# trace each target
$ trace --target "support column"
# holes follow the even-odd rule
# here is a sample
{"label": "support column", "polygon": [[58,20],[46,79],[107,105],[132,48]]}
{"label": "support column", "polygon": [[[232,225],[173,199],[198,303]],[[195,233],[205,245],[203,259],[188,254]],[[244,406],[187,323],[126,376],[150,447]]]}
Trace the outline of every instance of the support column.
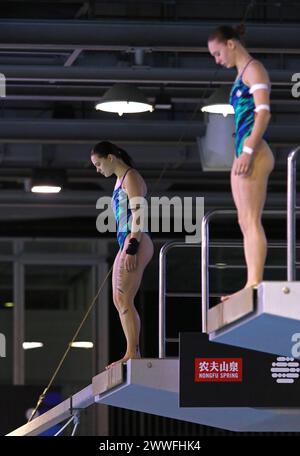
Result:
{"label": "support column", "polygon": [[25,334],[25,310],[24,305],[25,301],[24,278],[24,266],[19,259],[23,251],[23,241],[14,241],[13,246],[14,252],[13,275],[13,300],[14,304],[13,315],[13,385],[24,385],[25,381],[25,358],[23,345]]}

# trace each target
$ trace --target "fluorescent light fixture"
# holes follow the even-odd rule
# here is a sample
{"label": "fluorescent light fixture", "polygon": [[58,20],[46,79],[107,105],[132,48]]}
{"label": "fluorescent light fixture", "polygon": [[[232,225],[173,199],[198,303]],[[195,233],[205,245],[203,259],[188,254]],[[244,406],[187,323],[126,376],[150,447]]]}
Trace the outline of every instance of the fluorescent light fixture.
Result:
{"label": "fluorescent light fixture", "polygon": [[36,193],[58,193],[61,191],[61,187],[60,186],[48,185],[33,185],[35,186],[31,187],[31,192]]}
{"label": "fluorescent light fixture", "polygon": [[84,341],[79,341],[71,343],[71,347],[76,348],[82,348],[89,349],[94,347],[92,346],[94,346],[92,342]]}
{"label": "fluorescent light fixture", "polygon": [[230,92],[230,88],[225,86],[221,86],[208,98],[206,104],[202,107],[201,111],[211,113],[218,114],[222,114],[225,118],[229,114],[234,114],[234,110],[233,106],[229,102]]}
{"label": "fluorescent light fixture", "polygon": [[33,193],[51,194],[58,193],[61,191],[65,182],[65,171],[58,169],[34,169],[32,173],[32,178],[28,179],[26,183],[25,188]]}
{"label": "fluorescent light fixture", "polygon": [[225,118],[228,114],[234,114],[234,111],[233,106],[232,106],[228,104],[217,104],[213,105],[209,105],[202,108],[202,111],[205,112],[218,114],[222,114]]}
{"label": "fluorescent light fixture", "polygon": [[5,302],[4,305],[5,308],[13,308],[14,307],[14,303],[12,302]]}
{"label": "fluorescent light fixture", "polygon": [[125,113],[137,113],[149,111],[152,112],[154,107],[149,103],[147,99],[142,92],[132,85],[123,83],[121,84],[116,84],[107,91],[102,98],[100,102],[96,104],[95,109],[104,111],[117,113],[121,116]]}
{"label": "fluorescent light fixture", "polygon": [[218,262],[220,263],[216,263],[215,266],[215,267],[219,269],[223,269],[227,268],[227,264],[225,263],[224,263]]}
{"label": "fluorescent light fixture", "polygon": [[38,348],[43,347],[44,344],[41,342],[23,342],[23,348],[24,350]]}

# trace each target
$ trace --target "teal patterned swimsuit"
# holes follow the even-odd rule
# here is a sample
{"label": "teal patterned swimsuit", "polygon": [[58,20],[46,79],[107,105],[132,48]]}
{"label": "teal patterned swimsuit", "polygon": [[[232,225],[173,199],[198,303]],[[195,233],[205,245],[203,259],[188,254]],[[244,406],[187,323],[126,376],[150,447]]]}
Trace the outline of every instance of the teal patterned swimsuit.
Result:
{"label": "teal patterned swimsuit", "polygon": [[[245,70],[249,64],[253,59],[251,59],[246,65],[243,70],[240,76],[236,81],[233,86],[230,93],[230,103],[233,107],[235,112],[235,148],[236,156],[238,157],[241,155],[244,141],[251,133],[254,125],[255,105],[253,95],[249,91],[250,88],[243,82],[242,78]],[[265,133],[262,138],[266,139]]]}
{"label": "teal patterned swimsuit", "polygon": [[127,193],[122,189],[122,185],[126,175],[131,168],[128,168],[123,177],[119,186],[113,191],[112,200],[112,208],[115,216],[117,228],[117,239],[121,250],[123,249],[126,237],[131,231],[131,218],[132,212],[129,206],[129,201]]}

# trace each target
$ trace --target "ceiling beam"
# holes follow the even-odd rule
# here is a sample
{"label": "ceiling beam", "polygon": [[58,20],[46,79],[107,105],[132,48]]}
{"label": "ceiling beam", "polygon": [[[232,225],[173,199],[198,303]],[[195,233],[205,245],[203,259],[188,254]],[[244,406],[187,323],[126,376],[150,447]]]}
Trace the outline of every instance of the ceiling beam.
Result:
{"label": "ceiling beam", "polygon": [[[207,22],[196,22],[126,21],[100,21],[30,20],[0,20],[0,48],[5,49],[26,49],[30,48],[41,49],[75,49],[79,47],[84,49],[129,50],[138,47],[142,47],[151,51],[165,50],[183,52],[189,51],[202,52],[207,52],[207,38],[211,31],[219,24],[215,23],[207,24]],[[247,24],[247,32],[246,39],[249,50],[270,49],[276,52],[283,53],[300,52],[300,43],[299,24],[291,24],[285,25],[280,23],[268,24],[252,24]]]}
{"label": "ceiling beam", "polygon": [[[67,66],[69,67],[44,65],[45,66],[29,65],[2,65],[1,72],[5,77],[7,81],[47,81],[53,83],[64,82],[106,83],[125,82],[132,83],[179,84],[200,85],[198,84],[226,83],[231,84],[235,77],[235,71],[221,70],[215,66],[207,69],[195,68],[156,68],[142,67],[122,68],[116,67],[106,68],[94,66]],[[273,85],[286,85],[291,86],[295,83],[291,81],[292,75],[296,72],[291,69],[287,70],[276,70],[270,69],[269,71],[271,80]]]}
{"label": "ceiling beam", "polygon": [[171,143],[178,143],[182,136],[182,144],[194,143],[197,136],[202,136],[205,131],[205,125],[195,121],[156,121],[150,120],[146,121],[126,120],[120,121],[117,115],[114,120],[106,121],[102,121],[93,119],[87,120],[80,120],[76,119],[68,120],[41,120],[37,119],[29,120],[2,120],[0,124],[0,140],[4,142],[59,143],[65,142],[70,143],[92,143],[102,138],[110,138],[110,140],[120,140],[131,143],[142,143],[146,141],[148,144]]}
{"label": "ceiling beam", "polygon": [[[42,120],[38,119],[26,120],[12,120],[2,119],[0,125],[0,141],[5,142],[40,143],[85,143],[90,144],[100,139],[108,138],[112,141],[121,141],[125,143],[138,144],[146,143],[149,144],[178,144],[179,142],[183,144],[195,144],[196,138],[204,135],[206,128],[205,124],[194,121],[173,121],[147,120],[140,121],[134,120],[121,120],[116,116],[115,120],[106,121],[93,119],[85,120],[71,119],[73,120]],[[268,133],[269,141],[275,145],[293,145],[300,144],[300,131],[298,125],[281,125],[273,124],[268,129]]]}

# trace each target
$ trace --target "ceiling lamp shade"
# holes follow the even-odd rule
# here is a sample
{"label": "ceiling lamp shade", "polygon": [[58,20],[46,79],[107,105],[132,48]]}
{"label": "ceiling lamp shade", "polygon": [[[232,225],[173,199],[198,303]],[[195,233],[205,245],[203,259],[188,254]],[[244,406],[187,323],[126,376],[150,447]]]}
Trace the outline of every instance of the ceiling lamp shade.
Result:
{"label": "ceiling lamp shade", "polygon": [[83,348],[88,349],[93,348],[94,345],[93,342],[85,341],[75,341],[71,343],[71,347],[76,348]]}
{"label": "ceiling lamp shade", "polygon": [[44,346],[45,345],[41,342],[23,342],[23,344],[22,345],[24,350],[32,349],[36,348],[40,348]]}
{"label": "ceiling lamp shade", "polygon": [[64,175],[63,171],[57,170],[53,170],[49,171],[47,170],[41,169],[39,170],[34,170],[32,178],[29,181],[29,188],[32,193],[41,193],[48,194],[59,193],[63,186],[64,179]]}
{"label": "ceiling lamp shade", "polygon": [[31,188],[31,192],[34,193],[43,193],[45,194],[58,193],[61,191],[61,187],[57,185],[51,184],[43,184],[45,185],[38,183],[40,184],[33,185]]}
{"label": "ceiling lamp shade", "polygon": [[132,85],[123,83],[121,84],[116,84],[107,91],[102,98],[100,102],[96,104],[95,109],[104,111],[117,113],[121,116],[125,113],[137,113],[149,111],[152,112],[154,107],[149,103],[147,99],[142,92]]}
{"label": "ceiling lamp shade", "polygon": [[213,92],[213,93],[207,100],[206,104],[201,108],[202,112],[206,112],[210,113],[221,114],[225,117],[229,114],[234,114],[234,110],[233,106],[229,104],[230,88],[226,86],[221,86]]}

